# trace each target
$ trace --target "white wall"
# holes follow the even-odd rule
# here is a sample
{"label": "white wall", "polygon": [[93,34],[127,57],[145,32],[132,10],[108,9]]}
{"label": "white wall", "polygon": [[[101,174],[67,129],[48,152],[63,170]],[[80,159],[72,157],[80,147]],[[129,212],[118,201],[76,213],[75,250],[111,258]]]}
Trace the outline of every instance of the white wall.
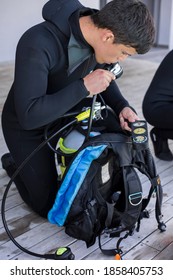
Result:
{"label": "white wall", "polygon": [[48,1],[44,0],[6,0],[0,0],[0,57],[0,61],[5,61],[14,60],[16,46],[18,41],[20,37],[26,29],[39,22],[42,20],[41,13],[42,6]]}
{"label": "white wall", "polygon": [[169,43],[169,39],[171,36],[170,30],[171,22],[171,14],[172,0],[161,0],[160,7],[160,19],[158,25],[158,44],[161,45],[168,45]]}
{"label": "white wall", "polygon": [[[169,45],[169,49],[172,50],[173,48],[173,35],[172,37],[173,31],[173,16],[171,18],[170,26],[170,30]],[[173,2],[172,0],[171,7],[171,14],[173,15]]]}
{"label": "white wall", "polygon": [[78,0],[85,6],[94,8],[99,9],[99,0]]}
{"label": "white wall", "polygon": [[[15,52],[17,43],[22,34],[30,27],[42,21],[42,6],[49,0],[0,0],[0,62],[10,61],[14,60],[15,56]],[[99,0],[81,0],[80,2],[86,6],[95,8],[99,8]]]}

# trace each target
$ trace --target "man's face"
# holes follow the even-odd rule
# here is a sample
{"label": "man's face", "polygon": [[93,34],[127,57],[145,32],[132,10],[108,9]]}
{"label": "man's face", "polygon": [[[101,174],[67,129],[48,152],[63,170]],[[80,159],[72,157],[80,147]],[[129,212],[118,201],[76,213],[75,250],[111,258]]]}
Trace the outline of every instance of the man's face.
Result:
{"label": "man's face", "polygon": [[99,35],[97,39],[99,39],[94,42],[94,46],[93,46],[95,54],[96,61],[101,64],[104,63],[108,63],[108,64],[117,62],[118,61],[122,61],[126,59],[129,56],[133,55],[137,53],[135,49],[135,48],[121,44],[118,44],[114,43],[114,35],[108,29],[108,31],[104,29],[102,30],[98,30],[100,31]]}
{"label": "man's face", "polygon": [[125,60],[128,56],[132,56],[132,55],[136,54],[136,52],[135,48],[126,46],[122,44],[116,44],[112,43],[112,44],[100,46],[100,48],[95,48],[95,53],[96,61],[101,64],[104,63],[109,63],[107,64],[118,62],[116,61],[121,61]]}

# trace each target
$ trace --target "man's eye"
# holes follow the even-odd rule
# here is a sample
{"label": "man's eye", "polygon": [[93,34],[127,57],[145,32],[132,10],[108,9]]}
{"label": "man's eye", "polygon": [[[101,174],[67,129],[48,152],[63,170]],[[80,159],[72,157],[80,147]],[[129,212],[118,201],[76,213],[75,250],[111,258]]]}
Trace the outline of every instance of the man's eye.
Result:
{"label": "man's eye", "polygon": [[124,51],[122,51],[122,55],[128,56],[132,56],[131,55]]}

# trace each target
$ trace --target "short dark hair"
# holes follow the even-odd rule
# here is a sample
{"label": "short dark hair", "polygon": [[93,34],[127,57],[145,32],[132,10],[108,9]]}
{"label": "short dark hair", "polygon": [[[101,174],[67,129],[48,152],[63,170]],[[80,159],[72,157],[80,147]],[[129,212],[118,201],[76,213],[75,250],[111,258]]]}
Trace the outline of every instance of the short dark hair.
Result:
{"label": "short dark hair", "polygon": [[102,9],[91,16],[94,23],[98,28],[106,28],[112,31],[115,37],[114,43],[125,44],[123,45],[134,47],[138,54],[143,54],[149,51],[154,42],[155,35],[155,31],[153,18],[150,12],[144,3],[140,1],[136,0],[113,0],[105,5]]}

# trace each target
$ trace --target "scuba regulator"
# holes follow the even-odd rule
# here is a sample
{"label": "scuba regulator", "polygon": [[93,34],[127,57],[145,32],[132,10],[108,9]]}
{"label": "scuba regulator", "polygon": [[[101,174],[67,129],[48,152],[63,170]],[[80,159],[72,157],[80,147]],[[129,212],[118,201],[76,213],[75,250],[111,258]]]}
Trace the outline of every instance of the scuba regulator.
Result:
{"label": "scuba regulator", "polygon": [[115,75],[116,79],[118,79],[123,73],[123,69],[121,65],[117,62],[113,64],[107,64],[109,65],[105,66],[105,69],[111,72]]}

